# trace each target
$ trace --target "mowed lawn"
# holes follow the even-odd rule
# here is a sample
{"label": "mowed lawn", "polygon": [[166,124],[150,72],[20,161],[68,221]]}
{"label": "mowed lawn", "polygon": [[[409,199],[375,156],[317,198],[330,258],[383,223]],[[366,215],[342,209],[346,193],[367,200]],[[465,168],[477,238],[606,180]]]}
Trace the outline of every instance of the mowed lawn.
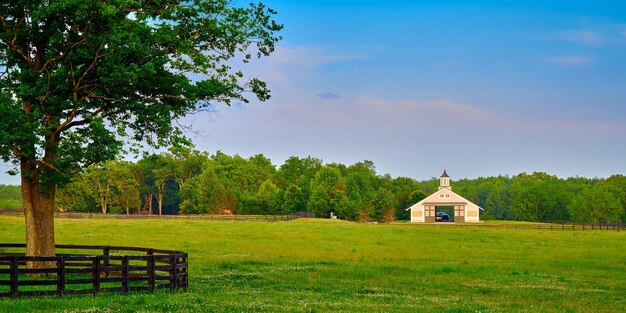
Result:
{"label": "mowed lawn", "polygon": [[[156,220],[79,220],[57,219],[56,236],[58,244],[124,245],[183,250],[189,253],[190,273],[188,292],[171,293],[162,290],[152,294],[145,292],[127,295],[109,294],[78,296],[0,299],[0,312],[40,311],[47,312],[240,312],[245,311],[344,312],[447,311],[457,312],[490,311],[537,312],[626,312],[626,231],[564,231],[470,228],[429,227],[406,224],[366,225],[339,221],[302,219],[288,222],[235,222]],[[23,218],[0,217],[0,242],[24,242]]]}

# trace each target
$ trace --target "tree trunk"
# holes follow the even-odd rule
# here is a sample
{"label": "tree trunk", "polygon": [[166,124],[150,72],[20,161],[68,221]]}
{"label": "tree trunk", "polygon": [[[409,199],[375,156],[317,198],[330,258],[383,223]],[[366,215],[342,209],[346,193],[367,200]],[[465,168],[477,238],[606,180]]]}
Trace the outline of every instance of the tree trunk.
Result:
{"label": "tree trunk", "polygon": [[153,213],[153,193],[149,193],[149,207],[150,213],[148,214],[152,215]]}
{"label": "tree trunk", "polygon": [[[39,188],[39,184],[36,178],[26,176],[25,173],[33,173],[24,168],[25,164],[22,164],[22,170],[21,191],[25,217],[26,231],[26,256],[55,256],[54,223],[54,210],[55,185],[49,186],[42,192]],[[26,265],[30,268],[45,268],[54,266],[53,262],[30,262]]]}
{"label": "tree trunk", "polygon": [[162,215],[162,207],[163,197],[162,193],[158,193],[160,194],[157,194],[158,206],[159,211],[159,215]]}

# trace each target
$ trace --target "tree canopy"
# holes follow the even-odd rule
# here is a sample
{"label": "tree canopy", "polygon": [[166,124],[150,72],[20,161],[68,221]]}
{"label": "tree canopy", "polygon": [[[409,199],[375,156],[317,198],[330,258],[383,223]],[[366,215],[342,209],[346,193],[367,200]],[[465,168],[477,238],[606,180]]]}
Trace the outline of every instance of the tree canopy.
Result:
{"label": "tree canopy", "polygon": [[4,161],[15,164],[22,177],[22,191],[27,227],[27,247],[27,254],[47,255],[53,252],[52,208],[55,198],[56,186],[67,182],[70,174],[77,173],[81,168],[115,158],[129,142],[160,147],[185,142],[180,126],[173,122],[187,114],[207,109],[217,102],[248,101],[247,93],[263,101],[271,96],[264,82],[231,68],[232,60],[246,62],[272,53],[282,26],[273,20],[274,11],[261,4],[239,7],[228,0],[158,0],[79,0],[44,1],[40,0],[2,1],[0,5],[0,88],[0,156]]}
{"label": "tree canopy", "polygon": [[119,154],[126,139],[161,146],[180,140],[180,130],[173,121],[189,113],[204,109],[216,102],[246,101],[245,92],[250,92],[263,101],[270,96],[265,83],[257,79],[243,80],[243,73],[230,68],[225,61],[240,56],[245,63],[252,58],[249,49],[253,43],[257,56],[270,55],[278,38],[274,33],[283,27],[269,18],[274,12],[260,4],[244,8],[232,7],[229,1],[134,1],[130,0],[106,1],[83,0],[79,1],[12,1],[1,4],[0,60],[3,73],[0,79],[0,114],[5,117],[0,125],[0,154],[5,161],[29,161],[31,176],[40,171],[46,172],[40,179],[52,179],[90,164],[112,159]]}

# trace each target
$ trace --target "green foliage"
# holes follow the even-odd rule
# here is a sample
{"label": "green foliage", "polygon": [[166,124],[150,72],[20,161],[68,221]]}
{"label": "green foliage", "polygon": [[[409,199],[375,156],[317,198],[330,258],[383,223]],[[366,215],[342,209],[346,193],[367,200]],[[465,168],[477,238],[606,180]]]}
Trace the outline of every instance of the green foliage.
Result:
{"label": "green foliage", "polygon": [[112,203],[113,199],[113,185],[116,178],[111,170],[113,166],[113,162],[109,162],[102,165],[90,166],[87,170],[84,175],[85,186],[88,193],[99,205],[102,213],[105,214],[108,212],[108,208]]}
{"label": "green foliage", "polygon": [[588,222],[597,223],[600,221],[619,221],[624,209],[620,200],[624,197],[624,192],[616,187],[609,185],[600,185],[594,188],[586,187],[574,197],[568,208],[574,222]]}
{"label": "green foliage", "polygon": [[280,214],[287,214],[304,211],[305,204],[301,203],[302,195],[302,190],[298,186],[294,185],[290,185],[283,194],[283,202],[281,206]]}
{"label": "green foliage", "polygon": [[[374,211],[373,218],[378,221],[389,222],[393,219],[393,203],[394,201],[393,196],[389,190],[381,188],[376,192],[373,203]],[[391,211],[391,218],[389,215]]]}
{"label": "green foliage", "polygon": [[137,176],[134,171],[136,167],[132,164],[122,163],[115,167],[113,172],[114,174],[113,186],[115,190],[112,196],[112,200],[116,207],[120,207],[126,214],[130,214],[133,211],[138,211],[141,206],[140,188]]}
{"label": "green foliage", "polygon": [[398,208],[400,212],[397,215],[397,219],[401,219],[408,220],[410,219],[410,212],[405,210],[408,208],[426,198],[427,196],[423,191],[418,189],[419,190],[413,190],[409,195],[407,199],[403,202],[403,206]]}
{"label": "green foliage", "polygon": [[422,198],[416,201],[412,201],[416,199],[411,199],[411,194],[418,188],[418,184],[415,180],[405,177],[399,177],[392,180],[390,190],[394,197],[395,202],[394,202],[393,206],[395,210],[395,219],[409,219],[409,212],[404,209],[408,208],[419,201],[424,198]]}
{"label": "green foliage", "polygon": [[568,194],[566,194],[566,183],[554,176],[543,173],[536,172],[529,175],[525,173],[518,175],[513,181],[511,188],[513,195],[513,199],[512,206],[513,214],[517,219],[527,221],[564,220],[568,219],[566,207],[570,200]]}
{"label": "green foliage", "polygon": [[22,209],[21,194],[21,190],[20,186],[6,185],[0,185],[0,209],[10,209],[17,210]]}
{"label": "green foliage", "polygon": [[621,215],[621,221],[626,222],[626,176],[622,175],[612,175],[606,180],[606,184],[609,185],[616,187],[619,190],[621,190],[621,206],[623,209]]}
{"label": "green foliage", "polygon": [[331,211],[336,213],[337,205],[341,200],[342,197],[346,196],[345,191],[341,181],[341,174],[340,170],[332,166],[323,166],[317,173],[311,183],[311,193],[307,207],[309,211],[314,213],[318,216],[323,216],[328,217]]}
{"label": "green foliage", "polygon": [[427,197],[427,196],[423,191],[419,190],[415,190],[410,194],[408,202],[411,205],[417,203]]}
{"label": "green foliage", "polygon": [[372,216],[374,213],[374,209],[372,205],[371,205],[369,201],[366,200],[361,202],[358,208],[358,221],[362,223],[368,223],[372,221]]}
{"label": "green foliage", "polygon": [[125,162],[112,161],[99,165],[95,165],[88,167],[80,177],[76,177],[73,181],[59,189],[56,200],[56,208],[58,211],[77,212],[85,212],[118,213],[126,213],[137,212],[141,206],[139,176],[136,171],[137,165]]}
{"label": "green foliage", "polygon": [[100,206],[90,192],[90,187],[86,181],[81,178],[76,178],[71,182],[63,186],[57,193],[55,204],[57,211],[66,212],[99,212],[98,206]]}
{"label": "green foliage", "polygon": [[199,175],[190,179],[183,187],[180,192],[181,199],[183,199],[181,206],[181,213],[186,214],[195,214],[199,213],[210,214],[214,214],[221,213],[222,210],[234,210],[234,199],[232,194],[221,182],[213,167],[208,167]]}
{"label": "green foliage", "polygon": [[258,57],[269,55],[280,38],[274,34],[282,28],[270,18],[275,12],[258,3],[246,8],[235,7],[225,1],[167,2],[126,1],[107,2],[89,0],[57,2],[49,6],[46,1],[12,2],[0,7],[3,26],[0,35],[0,61],[7,72],[0,80],[0,113],[4,117],[0,127],[0,155],[6,160],[46,160],[38,164],[49,169],[47,180],[85,166],[114,158],[122,147],[121,136],[159,146],[179,141],[180,131],[170,122],[191,112],[208,108],[212,102],[248,101],[243,94],[249,91],[261,100],[269,99],[269,92],[261,80],[242,81],[243,73],[232,69],[226,62],[242,54],[244,63],[250,61],[249,46],[254,45]]}

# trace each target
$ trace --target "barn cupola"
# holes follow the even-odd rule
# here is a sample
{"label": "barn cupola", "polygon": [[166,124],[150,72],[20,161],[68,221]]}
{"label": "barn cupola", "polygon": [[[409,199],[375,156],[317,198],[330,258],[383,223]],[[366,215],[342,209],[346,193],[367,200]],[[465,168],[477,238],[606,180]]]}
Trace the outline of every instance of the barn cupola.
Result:
{"label": "barn cupola", "polygon": [[450,178],[447,173],[445,169],[444,170],[444,171],[440,178],[440,185],[438,189],[440,190],[444,188],[451,190],[450,183]]}

